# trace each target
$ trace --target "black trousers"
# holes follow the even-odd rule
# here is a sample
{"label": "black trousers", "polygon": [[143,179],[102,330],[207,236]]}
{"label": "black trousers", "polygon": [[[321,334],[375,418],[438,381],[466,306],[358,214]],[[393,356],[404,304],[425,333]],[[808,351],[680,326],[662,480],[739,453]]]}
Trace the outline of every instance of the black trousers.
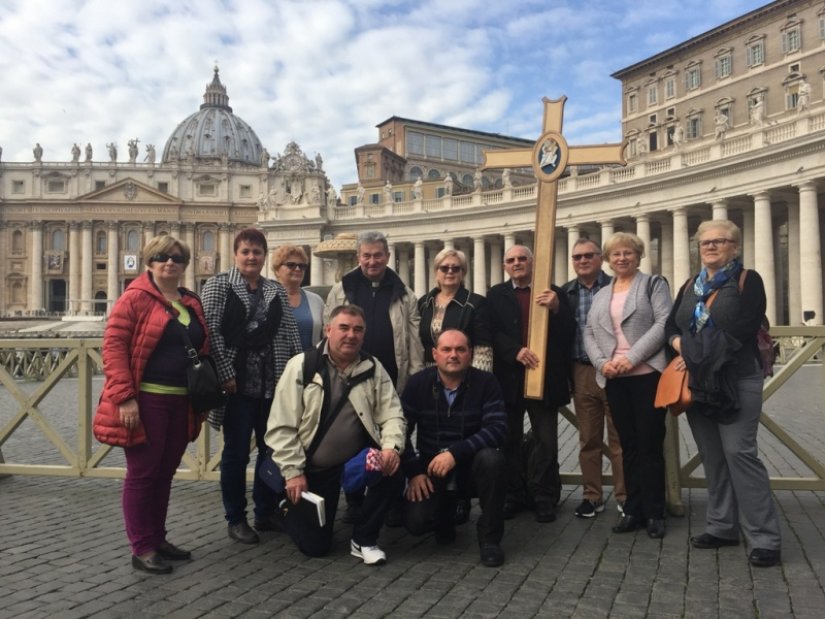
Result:
{"label": "black trousers", "polygon": [[[331,549],[333,538],[333,527],[341,489],[341,477],[343,465],[319,471],[306,472],[309,490],[323,497],[325,501],[326,517],[326,524],[320,528],[300,509],[288,509],[285,518],[285,531],[305,555],[313,557],[325,556]],[[392,477],[385,477],[367,489],[363,505],[353,526],[352,540],[363,546],[376,546],[381,527],[393,496],[401,492],[403,485],[403,478],[399,470]]]}
{"label": "black trousers", "polygon": [[657,409],[653,405],[660,372],[653,372],[648,374],[607,379],[606,392],[615,427],[620,437],[627,497],[624,508],[625,513],[642,519],[663,518],[665,509],[665,475],[664,446],[666,409]]}
{"label": "black trousers", "polygon": [[[559,502],[561,494],[561,483],[558,458],[558,408],[547,407],[542,401],[524,399],[518,406],[507,405],[508,430],[504,448],[507,464],[507,497],[516,503],[529,505],[533,501],[537,504],[549,504],[554,506]],[[538,443],[530,455],[524,453],[523,442],[525,409],[529,417],[534,438]]]}
{"label": "black trousers", "polygon": [[412,535],[422,535],[431,531],[448,530],[453,528],[456,500],[457,496],[467,496],[477,494],[482,512],[477,524],[478,544],[500,543],[503,533],[503,508],[505,497],[505,456],[500,450],[485,447],[475,454],[471,463],[463,467],[456,467],[455,473],[458,485],[457,491],[447,490],[448,478],[432,478],[434,491],[427,499],[417,502],[404,500],[404,525]]}

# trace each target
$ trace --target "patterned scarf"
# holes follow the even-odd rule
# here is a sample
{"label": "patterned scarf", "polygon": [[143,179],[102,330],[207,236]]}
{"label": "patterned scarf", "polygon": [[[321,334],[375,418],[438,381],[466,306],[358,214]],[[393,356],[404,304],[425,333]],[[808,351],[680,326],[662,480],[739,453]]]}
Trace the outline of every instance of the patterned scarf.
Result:
{"label": "patterned scarf", "polygon": [[694,283],[694,292],[698,300],[694,309],[691,325],[691,332],[695,334],[702,330],[707,325],[712,323],[707,305],[710,296],[724,285],[728,280],[737,278],[742,268],[741,262],[735,259],[716,272],[712,278],[708,280],[707,268],[703,267]]}

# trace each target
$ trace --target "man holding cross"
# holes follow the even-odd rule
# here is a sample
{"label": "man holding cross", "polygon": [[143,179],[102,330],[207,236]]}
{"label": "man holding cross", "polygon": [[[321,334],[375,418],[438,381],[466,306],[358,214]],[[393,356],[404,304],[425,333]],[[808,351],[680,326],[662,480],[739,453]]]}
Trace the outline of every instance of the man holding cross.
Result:
{"label": "man holding cross", "polygon": [[[540,522],[553,522],[561,491],[558,458],[558,407],[570,402],[570,357],[575,329],[575,322],[566,297],[558,287],[552,286],[536,294],[532,289],[533,271],[533,254],[526,246],[515,245],[505,253],[504,268],[511,279],[491,288],[487,297],[490,309],[493,338],[494,372],[502,387],[507,412],[508,430],[504,451],[507,462],[507,497],[504,510],[505,518],[512,518],[517,512],[535,502],[535,519]],[[548,330],[546,360],[542,364],[537,354],[528,347],[528,325],[530,306],[533,302],[548,309]],[[527,368],[543,370],[543,398],[530,400],[524,396],[525,372]],[[525,409],[528,413],[536,445],[528,460],[526,479],[523,473],[524,466],[523,427]]]}

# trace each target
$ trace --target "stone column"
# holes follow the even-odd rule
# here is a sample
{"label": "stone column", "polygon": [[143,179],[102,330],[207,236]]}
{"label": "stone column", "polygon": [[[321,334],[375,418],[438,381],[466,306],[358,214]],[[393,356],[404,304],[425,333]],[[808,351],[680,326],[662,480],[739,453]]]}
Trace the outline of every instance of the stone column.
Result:
{"label": "stone column", "polygon": [[473,257],[472,263],[473,267],[473,289],[477,294],[485,295],[487,290],[486,277],[486,263],[485,240],[483,236],[478,236],[474,238]]}
{"label": "stone column", "polygon": [[673,278],[674,286],[681,286],[690,276],[690,261],[687,211],[683,208],[679,208],[673,211]]}
{"label": "stone column", "polygon": [[600,222],[601,230],[601,245],[603,246],[606,241],[614,234],[615,230],[614,222],[611,220],[607,220]]}
{"label": "stone column", "polygon": [[81,272],[80,265],[81,257],[80,226],[80,222],[69,222],[69,276],[68,299],[69,303],[67,305],[70,315],[77,314],[80,310],[79,300],[81,297]]}
{"label": "stone column", "polygon": [[801,256],[800,223],[799,203],[790,200],[787,204],[788,228],[788,299],[789,315],[786,322],[790,326],[798,326],[802,323],[801,284],[801,276],[800,272]]}
{"label": "stone column", "polygon": [[453,239],[447,239],[445,240],[444,241],[444,249],[453,249],[455,248],[454,241]]}
{"label": "stone column", "polygon": [[145,245],[155,236],[155,226],[154,222],[143,222],[142,224],[143,240],[142,244],[138,249],[139,253]]}
{"label": "stone column", "polygon": [[636,219],[636,233],[644,244],[645,250],[644,255],[641,259],[639,268],[643,273],[652,274],[651,241],[650,222],[649,215],[644,215],[639,215]]}
{"label": "stone column", "polygon": [[516,244],[515,233],[504,233],[504,251],[505,253],[512,247]]}
{"label": "stone column", "polygon": [[[233,245],[234,239],[232,235],[233,230],[231,224],[224,223],[219,225],[219,260],[216,266],[216,273],[222,272],[228,270],[233,263]],[[324,275],[322,270],[321,275]]]}
{"label": "stone column", "polygon": [[743,238],[742,259],[744,265],[753,268],[754,255],[755,251],[754,232],[754,213],[752,208],[746,208],[742,210],[743,218],[742,234]]}
{"label": "stone column", "polygon": [[673,226],[672,221],[661,222],[661,273],[668,281],[674,297],[683,282],[676,281],[674,275],[674,257],[673,234]]}
{"label": "stone column", "polygon": [[398,268],[398,274],[401,279],[406,285],[410,286],[411,282],[410,277],[410,269],[409,250],[406,246],[399,249]]}
{"label": "stone column", "polygon": [[119,277],[119,273],[120,261],[119,256],[118,233],[119,227],[117,221],[109,221],[107,224],[107,270],[107,316],[115,301],[119,296],[120,292]]}
{"label": "stone column", "polygon": [[[426,290],[428,291],[435,287],[436,283],[434,271],[434,259],[437,252],[431,246],[428,250],[426,242],[425,244],[426,266]],[[465,286],[472,291],[472,281],[465,280]],[[469,256],[471,252],[465,251],[465,256]]]}
{"label": "stone column", "polygon": [[[567,228],[567,241],[564,245],[563,262],[565,266],[563,279],[557,279],[556,281],[557,285],[562,284],[577,277],[573,268],[572,261],[569,257],[576,240],[578,240],[581,236],[581,232],[579,226],[571,226]],[[558,253],[555,254],[558,258]]]}
{"label": "stone column", "polygon": [[[806,324],[817,325],[823,325],[822,263],[819,233],[820,229],[816,185],[812,182],[806,182],[799,186],[800,253],[801,295],[801,311],[813,311],[816,315]],[[799,317],[793,316],[795,322]]]}
{"label": "stone column", "polygon": [[324,285],[324,263],[322,258],[313,251],[312,250],[310,258],[310,268],[311,270],[310,285],[315,286],[319,286]]}
{"label": "stone column", "polygon": [[93,304],[93,240],[92,236],[93,228],[93,221],[82,221],[81,242],[81,309],[80,314],[89,316],[92,312]]}
{"label": "stone column", "polygon": [[712,218],[715,220],[723,220],[728,219],[727,199],[718,199],[712,203]]}
{"label": "stone column", "polygon": [[767,301],[766,315],[771,324],[775,324],[777,316],[776,311],[777,300],[774,255],[773,227],[770,198],[770,194],[766,191],[762,191],[753,195],[754,203],[754,241],[759,250],[754,256],[754,267],[759,273],[763,279]]}
{"label": "stone column", "polygon": [[424,241],[415,241],[414,246],[414,290],[417,297],[423,296],[427,291],[426,255]]}
{"label": "stone column", "polygon": [[397,273],[397,266],[395,263],[397,256],[397,248],[395,243],[388,243],[388,267]]}
{"label": "stone column", "polygon": [[[195,228],[194,224],[182,224],[183,240],[189,247],[191,254],[191,260],[184,273],[184,286],[190,290],[197,292],[196,285],[196,275],[195,273],[197,264],[195,246]],[[265,265],[262,273],[265,277],[269,266]]]}
{"label": "stone column", "polygon": [[490,247],[489,261],[490,283],[491,287],[500,283],[503,281],[503,243],[498,239],[491,242]]}
{"label": "stone column", "polygon": [[554,251],[554,275],[553,280],[558,286],[573,278],[568,277],[568,266],[569,258],[567,249],[567,238],[564,234],[558,233],[555,236]]}
{"label": "stone column", "polygon": [[31,274],[29,308],[31,312],[36,312],[45,310],[43,296],[43,250],[43,226],[42,221],[33,221],[29,224],[32,238],[31,249]]}

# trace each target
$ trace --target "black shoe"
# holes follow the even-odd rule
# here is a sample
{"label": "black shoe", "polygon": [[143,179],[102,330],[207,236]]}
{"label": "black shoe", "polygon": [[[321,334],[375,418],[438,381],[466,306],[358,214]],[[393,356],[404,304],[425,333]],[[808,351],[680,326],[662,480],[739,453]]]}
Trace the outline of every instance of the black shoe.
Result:
{"label": "black shoe", "polygon": [[173,570],[172,566],[165,562],[163,558],[157,553],[142,558],[136,555],[132,555],[132,564],[133,568],[153,574],[170,574]]}
{"label": "black shoe", "polygon": [[652,518],[648,520],[646,530],[649,537],[653,539],[660,539],[664,537],[666,532],[664,519],[656,518]]}
{"label": "black shoe", "polygon": [[692,537],[690,541],[693,547],[699,549],[716,549],[727,546],[739,546],[739,539],[735,539],[721,538],[708,533],[704,533],[696,537]]}
{"label": "black shoe", "polygon": [[437,528],[435,531],[435,540],[438,545],[448,545],[454,542],[456,538],[456,531],[453,525],[441,528]]}
{"label": "black shoe", "polygon": [[520,503],[512,499],[507,499],[503,507],[503,518],[506,520],[512,519],[520,512],[524,509],[524,506]]}
{"label": "black shoe", "polygon": [[775,550],[756,548],[751,551],[749,557],[749,561],[752,566],[757,567],[770,567],[778,565],[781,563],[781,550]]}
{"label": "black shoe", "polygon": [[549,503],[537,503],[535,510],[535,521],[541,523],[548,523],[556,521],[556,511],[555,506]]}
{"label": "black shoe", "polygon": [[266,532],[271,531],[282,532],[284,529],[283,521],[278,512],[262,519],[255,518],[254,522],[254,529],[260,532]]}
{"label": "black shoe", "polygon": [[259,537],[249,526],[246,521],[242,521],[236,524],[230,524],[228,527],[228,535],[230,538],[245,544],[250,544],[250,545],[259,543]]}
{"label": "black shoe", "polygon": [[156,549],[157,554],[163,559],[170,560],[175,560],[182,561],[191,559],[191,552],[177,547],[169,542],[164,540]]}
{"label": "black shoe", "polygon": [[471,503],[469,499],[460,499],[457,501],[454,519],[454,524],[459,525],[466,523],[469,519],[471,508]]}
{"label": "black shoe", "polygon": [[612,531],[615,533],[627,533],[636,531],[640,525],[640,519],[633,515],[626,514],[621,517],[617,524],[612,527]]}
{"label": "black shoe", "polygon": [[498,567],[504,563],[505,556],[503,551],[498,544],[490,543],[481,544],[480,553],[481,562],[484,566],[491,567]]}

